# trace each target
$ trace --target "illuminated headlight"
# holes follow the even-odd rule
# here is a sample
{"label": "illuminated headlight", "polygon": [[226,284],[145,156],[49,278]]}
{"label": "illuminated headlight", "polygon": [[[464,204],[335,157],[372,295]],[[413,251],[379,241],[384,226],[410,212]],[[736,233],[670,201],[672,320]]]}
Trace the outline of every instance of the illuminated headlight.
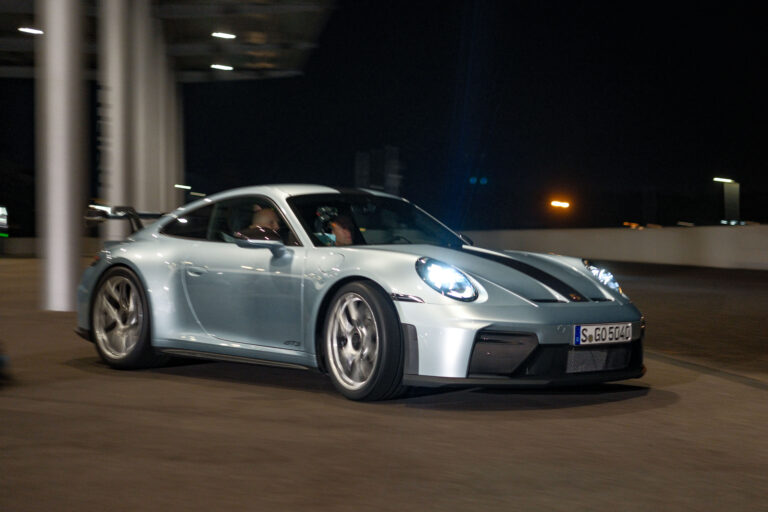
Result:
{"label": "illuminated headlight", "polygon": [[420,277],[432,288],[443,295],[457,300],[469,302],[477,299],[478,293],[476,289],[465,274],[453,266],[430,258],[423,257],[416,261],[416,270]]}
{"label": "illuminated headlight", "polygon": [[611,272],[606,269],[592,265],[588,260],[583,260],[583,262],[587,268],[598,281],[606,287],[623,295],[626,297],[617,281]]}

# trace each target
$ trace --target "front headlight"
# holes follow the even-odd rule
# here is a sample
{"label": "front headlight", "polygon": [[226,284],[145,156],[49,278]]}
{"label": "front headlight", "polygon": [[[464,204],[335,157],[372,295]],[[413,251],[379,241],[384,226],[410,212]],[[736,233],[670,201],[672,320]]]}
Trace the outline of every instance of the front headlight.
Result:
{"label": "front headlight", "polygon": [[599,282],[608,288],[621,294],[626,297],[619,284],[611,272],[606,269],[592,265],[590,261],[585,259],[583,262],[586,267]]}
{"label": "front headlight", "polygon": [[427,257],[423,257],[416,261],[416,270],[419,275],[428,285],[439,293],[453,299],[467,302],[476,300],[478,296],[478,292],[465,274],[456,268],[448,264]]}

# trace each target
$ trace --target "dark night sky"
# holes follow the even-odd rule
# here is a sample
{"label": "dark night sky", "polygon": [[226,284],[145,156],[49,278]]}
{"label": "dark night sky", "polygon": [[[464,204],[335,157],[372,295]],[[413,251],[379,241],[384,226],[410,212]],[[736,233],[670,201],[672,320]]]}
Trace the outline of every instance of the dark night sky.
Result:
{"label": "dark night sky", "polygon": [[[742,182],[744,218],[767,220],[760,210],[766,199],[766,83],[762,75],[767,48],[760,16],[744,4],[573,2],[354,2],[341,3],[325,30],[302,78],[268,82],[188,85],[184,90],[187,103],[188,168],[193,185],[214,190],[238,184],[283,181],[313,181],[340,185],[352,183],[354,151],[393,145],[399,147],[406,168],[403,193],[437,214],[465,227],[534,226],[566,222],[548,217],[546,203],[557,192],[575,202],[571,225],[615,225],[623,220],[672,223],[681,220],[717,222],[722,207],[721,186],[710,182],[713,176],[726,175]],[[469,176],[488,176],[488,187],[469,187]]]}
{"label": "dark night sky", "polygon": [[[722,186],[711,182],[713,176],[727,176],[742,182],[742,218],[767,222],[768,176],[766,81],[764,75],[768,54],[762,14],[744,2],[665,2],[371,1],[340,2],[321,35],[302,77],[254,82],[223,82],[184,85],[187,177],[195,189],[212,192],[240,185],[279,182],[314,182],[332,185],[352,185],[355,151],[397,146],[405,166],[402,193],[456,227],[611,226],[627,221],[673,224],[679,220],[716,224],[722,212]],[[0,81],[0,136],[5,140],[10,134],[9,81]],[[554,217],[546,205],[556,195],[572,200],[574,207],[567,217]],[[0,142],[0,162],[15,158],[7,143]],[[469,186],[469,176],[488,176],[488,186]]]}

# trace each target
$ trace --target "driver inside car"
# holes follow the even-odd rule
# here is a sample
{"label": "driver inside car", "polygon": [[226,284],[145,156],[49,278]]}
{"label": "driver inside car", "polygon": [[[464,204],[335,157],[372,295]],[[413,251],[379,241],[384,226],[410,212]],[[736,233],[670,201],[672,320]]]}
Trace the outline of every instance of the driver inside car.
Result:
{"label": "driver inside car", "polygon": [[337,246],[345,246],[353,244],[353,234],[354,226],[350,218],[345,215],[339,215],[330,222],[331,231],[335,238],[334,245]]}

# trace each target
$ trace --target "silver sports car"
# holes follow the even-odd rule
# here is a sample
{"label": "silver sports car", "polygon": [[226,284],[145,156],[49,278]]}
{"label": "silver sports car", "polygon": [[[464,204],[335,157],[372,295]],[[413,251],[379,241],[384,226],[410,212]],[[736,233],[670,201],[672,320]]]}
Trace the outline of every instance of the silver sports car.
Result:
{"label": "silver sports car", "polygon": [[145,228],[132,208],[102,208],[89,213],[90,220],[122,218],[130,221],[135,231],[125,240],[107,244],[83,275],[78,291],[78,333],[94,343],[101,358],[112,367],[124,369],[156,366],[172,355],[315,369],[328,374],[338,391],[354,401],[393,398],[409,386],[529,386],[586,384],[642,377],[644,373],[642,346],[644,319],[609,272],[578,258],[510,251],[498,252],[474,247],[468,238],[451,230],[409,201],[376,191],[304,185],[277,185],[242,188],[212,195],[163,216]]}

